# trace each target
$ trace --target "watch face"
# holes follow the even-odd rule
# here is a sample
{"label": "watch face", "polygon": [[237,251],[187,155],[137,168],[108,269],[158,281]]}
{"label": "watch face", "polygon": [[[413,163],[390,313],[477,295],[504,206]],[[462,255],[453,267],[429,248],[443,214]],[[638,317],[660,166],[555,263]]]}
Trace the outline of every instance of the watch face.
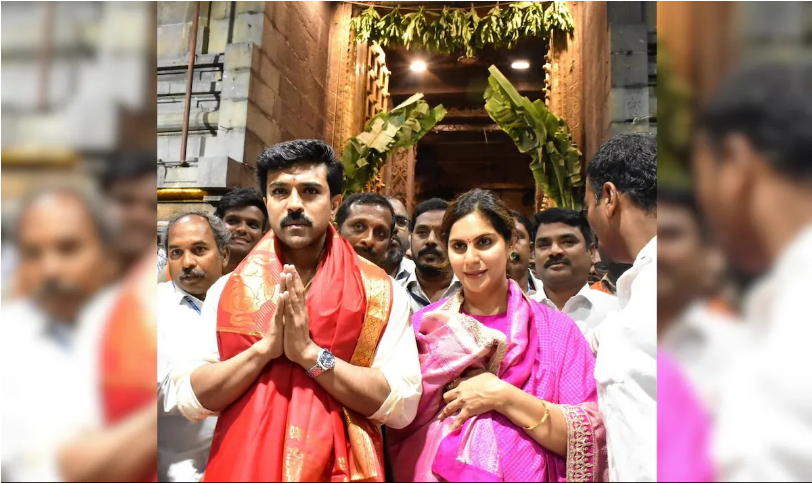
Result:
{"label": "watch face", "polygon": [[319,364],[323,367],[327,369],[334,367],[335,361],[334,355],[328,351],[324,349],[319,356]]}

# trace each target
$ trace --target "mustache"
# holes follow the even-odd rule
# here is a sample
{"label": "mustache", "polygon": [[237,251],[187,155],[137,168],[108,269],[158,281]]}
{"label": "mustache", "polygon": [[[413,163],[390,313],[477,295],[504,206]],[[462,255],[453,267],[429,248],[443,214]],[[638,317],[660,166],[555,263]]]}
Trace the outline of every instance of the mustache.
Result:
{"label": "mustache", "polygon": [[81,294],[81,289],[76,285],[58,280],[45,280],[34,293],[35,298],[41,299],[55,297],[73,297]]}
{"label": "mustache", "polygon": [[563,263],[567,265],[571,265],[571,261],[566,257],[564,256],[560,256],[558,257],[550,257],[544,265],[544,268],[548,268],[554,264],[559,263]]}
{"label": "mustache", "polygon": [[179,277],[181,279],[185,279],[199,277],[206,277],[206,272],[200,269],[183,269]]}
{"label": "mustache", "polygon": [[441,252],[434,246],[428,246],[423,249],[418,253],[418,257],[422,257],[428,255],[435,255],[439,257],[443,256]]}
{"label": "mustache", "polygon": [[376,252],[374,248],[370,247],[359,246],[355,246],[355,251],[360,254],[362,253],[367,254],[371,256],[375,256],[377,252]]}
{"label": "mustache", "polygon": [[306,217],[303,213],[299,212],[290,213],[281,221],[280,226],[284,227],[294,223],[300,224],[301,222],[307,226],[312,226],[313,222]]}

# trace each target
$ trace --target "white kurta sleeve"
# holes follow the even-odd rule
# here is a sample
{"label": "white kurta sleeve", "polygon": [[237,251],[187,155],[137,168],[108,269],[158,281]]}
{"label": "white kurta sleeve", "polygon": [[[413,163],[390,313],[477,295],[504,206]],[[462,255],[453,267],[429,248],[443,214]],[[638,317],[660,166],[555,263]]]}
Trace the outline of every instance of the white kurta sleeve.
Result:
{"label": "white kurta sleeve", "polygon": [[178,410],[183,416],[192,421],[202,421],[208,417],[217,415],[217,413],[209,410],[202,406],[193,390],[191,383],[191,375],[194,370],[202,366],[220,361],[216,335],[217,317],[217,309],[222,292],[229,277],[227,275],[222,277],[207,292],[206,300],[201,309],[201,319],[202,329],[207,335],[200,340],[199,352],[195,347],[195,353],[199,355],[182,364],[176,365],[161,386],[164,391],[164,402],[171,407],[176,405]]}
{"label": "white kurta sleeve", "polygon": [[395,429],[402,429],[412,422],[415,417],[422,392],[422,380],[416,341],[411,319],[409,297],[405,289],[393,280],[393,305],[387,326],[376,350],[372,367],[381,370],[390,387],[390,394],[378,410],[369,419],[375,423],[388,426]]}

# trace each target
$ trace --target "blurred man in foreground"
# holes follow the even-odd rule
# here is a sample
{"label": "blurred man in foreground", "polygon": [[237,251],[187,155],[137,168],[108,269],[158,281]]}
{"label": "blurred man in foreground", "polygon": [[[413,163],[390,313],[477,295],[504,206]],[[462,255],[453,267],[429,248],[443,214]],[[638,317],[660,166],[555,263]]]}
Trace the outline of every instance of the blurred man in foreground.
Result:
{"label": "blurred man in foreground", "polygon": [[723,84],[704,112],[695,144],[693,168],[699,200],[732,262],[752,272],[769,271],[752,289],[743,313],[747,334],[722,388],[715,447],[721,481],[812,481],[812,372],[804,359],[812,333],[807,301],[809,297],[808,282],[812,269],[812,90],[812,64],[800,60],[755,65],[735,73]]}
{"label": "blurred man in foreground", "polygon": [[[58,189],[37,194],[23,205],[16,232],[21,274],[30,290],[30,298],[4,305],[2,317],[3,330],[2,463],[5,481],[127,481],[148,479],[155,469],[157,422],[154,391],[134,389],[133,381],[139,370],[155,370],[147,358],[122,366],[127,349],[140,350],[139,344],[150,338],[121,318],[111,321],[120,300],[118,292],[103,289],[117,274],[110,246],[115,234],[102,209],[102,200],[70,190]],[[121,332],[126,332],[128,346],[111,344]],[[137,316],[131,305],[127,313]]]}
{"label": "blurred man in foreground", "polygon": [[691,191],[683,189],[665,187],[661,185],[658,189],[658,277],[657,283],[658,337],[660,346],[666,349],[681,366],[701,397],[708,410],[715,411],[718,407],[720,378],[739,346],[737,339],[739,328],[735,320],[711,308],[706,296],[709,291],[704,280],[714,276],[712,259],[716,253],[701,219]]}
{"label": "blurred man in foreground", "polygon": [[113,162],[108,163],[100,181],[100,185],[109,201],[108,205],[116,224],[116,237],[113,244],[118,255],[120,266],[119,277],[129,275],[146,253],[153,250],[156,237],[156,191],[157,177],[154,153],[127,153],[118,155]]}

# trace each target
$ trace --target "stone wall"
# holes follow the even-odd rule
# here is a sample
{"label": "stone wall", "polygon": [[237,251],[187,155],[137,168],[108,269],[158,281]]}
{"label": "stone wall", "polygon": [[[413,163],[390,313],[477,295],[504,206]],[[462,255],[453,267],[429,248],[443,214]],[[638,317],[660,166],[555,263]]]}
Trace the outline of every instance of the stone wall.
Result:
{"label": "stone wall", "polygon": [[187,149],[187,166],[180,166],[180,150],[189,39],[194,2],[159,2],[158,22],[158,159],[165,169],[159,171],[159,187],[205,189],[209,195],[204,201],[214,204],[225,190],[240,186],[256,186],[254,169],[257,158],[264,148],[282,141],[298,138],[322,138],[325,130],[326,104],[327,62],[332,6],[329,2],[201,2]]}
{"label": "stone wall", "polygon": [[[622,132],[656,132],[656,101],[652,107],[652,99],[656,99],[656,2],[607,2],[607,9],[609,28],[611,63],[610,122],[610,136]],[[655,45],[654,52],[650,53],[650,45]]]}

